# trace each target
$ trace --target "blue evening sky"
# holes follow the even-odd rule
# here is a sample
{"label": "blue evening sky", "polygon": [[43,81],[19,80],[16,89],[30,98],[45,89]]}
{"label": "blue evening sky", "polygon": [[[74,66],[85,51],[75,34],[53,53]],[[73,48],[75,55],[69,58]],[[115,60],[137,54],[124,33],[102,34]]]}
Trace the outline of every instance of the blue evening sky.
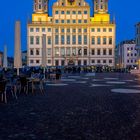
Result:
{"label": "blue evening sky", "polygon": [[[26,42],[27,33],[26,30],[27,30],[26,26],[27,20],[30,16],[31,19],[31,15],[33,10],[33,0],[9,0],[5,1],[1,1],[0,14],[0,51],[3,51],[3,48],[4,44],[7,44],[8,50],[8,54],[9,56],[13,56],[14,48],[14,25],[16,20],[20,20],[21,21],[22,29],[22,50],[26,50],[27,43]],[[135,36],[135,30],[134,25],[138,22],[140,21],[140,13],[139,8],[140,4],[140,0],[109,0],[109,11],[111,15],[111,18],[114,14],[116,18],[117,28],[117,43],[123,40],[129,39],[133,39]],[[53,1],[54,2],[57,0],[50,0],[49,7],[49,12],[51,16],[51,14]],[[93,13],[93,5],[92,1],[94,0],[85,0],[90,4],[91,8],[91,16]]]}

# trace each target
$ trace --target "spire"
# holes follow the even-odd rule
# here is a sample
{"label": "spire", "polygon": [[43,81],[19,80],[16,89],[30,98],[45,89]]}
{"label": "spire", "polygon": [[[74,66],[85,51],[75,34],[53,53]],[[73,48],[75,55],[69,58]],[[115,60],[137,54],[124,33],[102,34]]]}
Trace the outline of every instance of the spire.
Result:
{"label": "spire", "polygon": [[94,12],[97,13],[108,13],[108,0],[94,0]]}
{"label": "spire", "polygon": [[37,13],[48,13],[48,1],[50,0],[34,0],[34,12]]}

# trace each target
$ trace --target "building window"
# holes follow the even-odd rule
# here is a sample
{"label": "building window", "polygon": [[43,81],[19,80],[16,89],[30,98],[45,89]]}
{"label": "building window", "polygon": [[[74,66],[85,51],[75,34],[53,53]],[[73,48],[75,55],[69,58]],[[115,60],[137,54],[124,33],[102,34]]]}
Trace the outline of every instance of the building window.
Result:
{"label": "building window", "polygon": [[64,14],[64,11],[61,11],[61,14]]}
{"label": "building window", "polygon": [[64,23],[64,20],[61,20],[61,23]]}
{"label": "building window", "polygon": [[103,55],[106,55],[106,49],[103,49]]}
{"label": "building window", "polygon": [[84,54],[86,57],[87,53],[87,49],[84,49]]}
{"label": "building window", "polygon": [[55,20],[55,23],[59,23],[59,20]]}
{"label": "building window", "polygon": [[59,11],[55,11],[55,14],[59,14]]}
{"label": "building window", "polygon": [[97,32],[100,32],[100,28],[97,28]]}
{"label": "building window", "polygon": [[39,28],[36,28],[36,32],[39,32]]}
{"label": "building window", "polygon": [[103,32],[106,32],[106,28],[103,28]]}
{"label": "building window", "polygon": [[36,36],[36,44],[39,45],[40,43],[40,37],[38,36]]}
{"label": "building window", "polygon": [[102,62],[99,60],[97,60],[97,63],[100,64]]}
{"label": "building window", "polygon": [[109,60],[110,65],[112,62],[112,60]]}
{"label": "building window", "polygon": [[91,53],[93,54],[91,55],[95,55],[95,49],[92,49]]}
{"label": "building window", "polygon": [[82,30],[80,29],[78,29],[78,33],[81,33]]}
{"label": "building window", "polygon": [[61,29],[61,33],[64,33],[65,30],[63,29]]}
{"label": "building window", "polygon": [[109,49],[109,55],[112,55],[112,49]]}
{"label": "building window", "polygon": [[103,37],[103,44],[106,45],[107,41],[106,37]]}
{"label": "building window", "polygon": [[100,49],[97,49],[97,55],[100,55]]}
{"label": "building window", "polygon": [[61,56],[65,56],[65,48],[61,48]]}
{"label": "building window", "polygon": [[97,37],[97,44],[100,45],[101,43],[101,38],[99,37]]}
{"label": "building window", "polygon": [[58,45],[59,41],[59,35],[55,35],[55,44]]}
{"label": "building window", "polygon": [[42,28],[42,32],[45,32],[46,31],[45,28]]}
{"label": "building window", "polygon": [[84,14],[87,14],[89,12],[85,11],[84,10]]}
{"label": "building window", "polygon": [[91,32],[95,32],[95,28],[93,28],[92,27]]}
{"label": "building window", "polygon": [[84,29],[84,33],[87,33],[87,29]]}
{"label": "building window", "polygon": [[78,20],[78,23],[82,23],[82,20]]}
{"label": "building window", "polygon": [[30,32],[34,32],[34,28],[30,28]]}
{"label": "building window", "polygon": [[70,20],[67,20],[67,23],[70,23]]}
{"label": "building window", "polygon": [[87,60],[84,60],[84,65],[87,65]]}
{"label": "building window", "polygon": [[36,64],[39,64],[40,62],[40,60],[36,60]]}
{"label": "building window", "polygon": [[76,14],[76,11],[72,11],[72,14]]}
{"label": "building window", "polygon": [[61,44],[64,44],[65,40],[64,35],[61,35]]}
{"label": "building window", "polygon": [[112,37],[109,37],[109,45],[112,45]]}
{"label": "building window", "polygon": [[58,29],[55,29],[55,33],[58,33]]}
{"label": "building window", "polygon": [[72,20],[73,23],[76,23],[76,20]]}
{"label": "building window", "polygon": [[33,45],[34,43],[34,37],[32,36],[30,36],[30,44]]}
{"label": "building window", "polygon": [[92,60],[92,63],[95,63],[95,60]]}
{"label": "building window", "polygon": [[94,45],[95,43],[95,37],[92,37],[91,42],[92,40],[91,44]]}
{"label": "building window", "polygon": [[55,48],[55,56],[59,56],[59,48]]}
{"label": "building window", "polygon": [[48,28],[48,32],[51,32],[51,28]]}
{"label": "building window", "polygon": [[109,28],[109,32],[112,32],[112,28]]}
{"label": "building window", "polygon": [[67,44],[70,44],[70,35],[67,35]]}
{"label": "building window", "polygon": [[67,48],[66,51],[67,56],[70,56],[71,53],[70,48]]}
{"label": "building window", "polygon": [[48,37],[48,45],[51,45],[51,37]]}
{"label": "building window", "polygon": [[84,35],[84,43],[86,46],[87,42],[87,35]]}
{"label": "building window", "polygon": [[47,55],[50,56],[51,54],[51,48],[48,48],[47,51]]}
{"label": "building window", "polygon": [[76,29],[73,29],[72,32],[75,33],[76,33]]}
{"label": "building window", "polygon": [[70,13],[70,11],[67,11],[68,16]]}
{"label": "building window", "polygon": [[72,38],[72,44],[76,44],[76,35],[73,35]]}
{"label": "building window", "polygon": [[84,20],[84,23],[87,23],[87,20]]}
{"label": "building window", "polygon": [[70,29],[67,29],[67,33],[70,33]]}
{"label": "building window", "polygon": [[30,63],[33,64],[34,62],[34,60],[30,60]]}
{"label": "building window", "polygon": [[106,62],[106,60],[103,60],[104,65]]}
{"label": "building window", "polygon": [[51,60],[48,60],[48,64],[51,64]]}
{"label": "building window", "polygon": [[55,60],[55,66],[59,66],[59,60]]}
{"label": "building window", "polygon": [[36,51],[36,55],[40,55],[40,53],[38,49]]}
{"label": "building window", "polygon": [[81,64],[81,60],[78,60],[78,66],[82,65]]}
{"label": "building window", "polygon": [[30,55],[34,55],[34,50],[32,48],[30,51]]}
{"label": "building window", "polygon": [[81,11],[78,11],[78,14],[81,14]]}
{"label": "building window", "polygon": [[72,55],[75,56],[76,54],[76,48],[72,48]]}
{"label": "building window", "polygon": [[78,35],[78,44],[82,44],[82,36],[80,35]]}

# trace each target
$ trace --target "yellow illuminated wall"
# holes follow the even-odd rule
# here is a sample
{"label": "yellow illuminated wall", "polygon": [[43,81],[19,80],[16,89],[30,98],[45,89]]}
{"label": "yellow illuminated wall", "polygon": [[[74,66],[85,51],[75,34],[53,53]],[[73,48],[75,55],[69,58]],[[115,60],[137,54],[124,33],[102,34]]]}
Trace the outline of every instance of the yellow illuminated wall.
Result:
{"label": "yellow illuminated wall", "polygon": [[48,20],[48,14],[40,14],[36,13],[38,14],[32,14],[32,21],[35,22],[47,22]]}
{"label": "yellow illuminated wall", "polygon": [[110,14],[102,14],[98,13],[100,14],[94,14],[94,17],[91,18],[91,21],[94,22],[110,22]]}

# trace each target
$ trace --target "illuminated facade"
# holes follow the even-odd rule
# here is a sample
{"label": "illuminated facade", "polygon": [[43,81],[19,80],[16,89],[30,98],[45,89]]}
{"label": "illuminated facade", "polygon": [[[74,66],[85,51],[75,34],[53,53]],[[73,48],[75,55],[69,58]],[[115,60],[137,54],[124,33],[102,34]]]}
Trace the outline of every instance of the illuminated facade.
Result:
{"label": "illuminated facade", "polygon": [[105,65],[113,67],[115,64],[115,41],[116,27],[115,23],[110,20],[110,16],[108,13],[108,0],[94,0],[94,15],[92,18],[90,15],[90,5],[83,0],[58,0],[53,4],[52,11],[52,17],[48,15],[48,0],[34,0],[34,12],[32,15],[32,21],[28,23],[28,66],[40,66],[42,63],[42,38],[43,34],[46,34],[46,58],[47,66],[55,66],[60,65],[58,66],[71,65]]}

